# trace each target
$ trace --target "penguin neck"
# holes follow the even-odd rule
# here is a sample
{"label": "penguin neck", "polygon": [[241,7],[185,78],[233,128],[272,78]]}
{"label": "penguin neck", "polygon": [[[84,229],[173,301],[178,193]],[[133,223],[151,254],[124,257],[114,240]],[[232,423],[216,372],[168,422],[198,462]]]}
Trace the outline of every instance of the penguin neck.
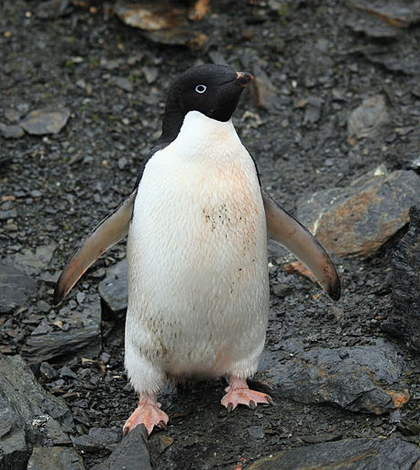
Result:
{"label": "penguin neck", "polygon": [[176,142],[182,145],[195,148],[200,148],[208,146],[214,146],[216,142],[222,145],[230,139],[239,140],[231,119],[227,121],[219,121],[211,118],[198,111],[190,111],[185,115],[178,135],[176,138]]}

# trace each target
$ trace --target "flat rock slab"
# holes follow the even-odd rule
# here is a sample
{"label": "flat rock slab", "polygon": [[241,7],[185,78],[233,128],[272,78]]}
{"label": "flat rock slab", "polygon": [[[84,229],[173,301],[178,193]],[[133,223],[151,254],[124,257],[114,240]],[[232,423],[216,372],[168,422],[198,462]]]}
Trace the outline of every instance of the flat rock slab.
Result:
{"label": "flat rock slab", "polygon": [[17,139],[21,138],[24,134],[24,133],[23,129],[19,126],[15,125],[5,125],[0,123],[0,134],[6,139]]}
{"label": "flat rock slab", "polygon": [[11,313],[15,308],[26,304],[29,297],[36,289],[36,285],[35,281],[24,273],[20,271],[12,265],[3,261],[0,261],[0,313]]}
{"label": "flat rock slab", "polygon": [[69,108],[63,108],[59,109],[51,109],[35,110],[29,113],[19,124],[26,132],[32,135],[39,135],[56,134],[61,131],[66,124],[70,116],[71,112]]}
{"label": "flat rock slab", "polygon": [[388,388],[396,385],[402,373],[403,367],[403,361],[398,355],[394,346],[381,341],[375,345],[348,347],[336,349],[319,348],[296,353],[294,357],[281,364],[277,363],[274,354],[272,368],[262,371],[259,378],[270,388],[270,392],[274,399],[280,400],[286,398],[303,403],[325,403],[337,405],[347,410],[355,412],[363,411],[378,414],[389,412],[400,407],[408,401],[409,396],[407,391],[394,390]]}
{"label": "flat rock slab", "polygon": [[27,470],[84,470],[85,468],[82,457],[72,448],[54,446],[56,447],[35,447],[29,460]]}
{"label": "flat rock slab", "polygon": [[77,310],[71,310],[69,306],[65,306],[58,314],[53,317],[47,316],[31,334],[27,339],[23,347],[21,352],[27,361],[31,363],[47,361],[51,359],[68,355],[82,354],[90,356],[98,355],[101,349],[101,309],[99,297],[95,295],[85,299],[82,311]]}
{"label": "flat rock slab", "polygon": [[206,44],[208,40],[207,36],[194,30],[189,24],[187,20],[187,9],[184,7],[175,7],[169,3],[163,2],[152,2],[145,4],[137,4],[132,2],[118,1],[114,7],[114,12],[126,25],[140,29],[145,37],[154,42],[169,45],[181,45],[186,46],[192,49],[201,49]]}
{"label": "flat rock slab", "polygon": [[316,237],[325,248],[342,257],[366,257],[372,255],[391,237],[409,221],[408,213],[411,206],[420,200],[420,178],[414,171],[395,171],[389,174],[383,166],[354,181],[346,188],[334,188],[316,193],[308,200],[299,203],[298,210],[298,218]]}
{"label": "flat rock slab", "polygon": [[64,401],[50,394],[39,385],[31,371],[20,356],[5,356],[0,353],[0,468],[7,470],[26,470],[26,463],[30,456],[30,448],[34,443],[47,445],[58,444],[70,444],[67,433],[74,430],[73,418]]}
{"label": "flat rock slab", "polygon": [[149,452],[147,445],[147,438],[146,431],[143,425],[139,425],[123,439],[116,449],[112,453],[110,457],[103,463],[93,468],[92,470],[114,470],[118,469],[131,470],[150,470],[152,469],[150,461]]}
{"label": "flat rock slab", "polygon": [[410,210],[410,223],[409,230],[400,241],[394,254],[392,262],[393,273],[392,280],[392,296],[393,308],[382,328],[387,332],[398,338],[402,339],[407,345],[416,351],[420,353],[420,207],[413,206]]}
{"label": "flat rock slab", "polygon": [[99,284],[99,293],[107,308],[110,312],[118,318],[123,318],[127,309],[128,301],[128,285],[127,260],[123,259],[111,267],[107,269],[106,276]]}
{"label": "flat rock slab", "polygon": [[380,127],[387,123],[389,119],[386,107],[385,98],[381,95],[377,95],[363,101],[364,102],[350,114],[348,121],[348,133],[350,138],[354,137],[358,139],[368,137],[375,137],[378,133]]}
{"label": "flat rock slab", "polygon": [[420,462],[420,450],[417,445],[394,438],[384,439],[348,439],[336,442],[323,443],[284,451],[258,461],[249,467],[249,470],[320,470],[324,469],[345,470],[410,470],[417,469]]}

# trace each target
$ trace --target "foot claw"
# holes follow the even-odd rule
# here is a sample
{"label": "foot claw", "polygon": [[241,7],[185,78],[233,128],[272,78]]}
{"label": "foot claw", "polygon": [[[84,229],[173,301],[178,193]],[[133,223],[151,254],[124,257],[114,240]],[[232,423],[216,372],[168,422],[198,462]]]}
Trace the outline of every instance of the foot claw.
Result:
{"label": "foot claw", "polygon": [[256,408],[258,403],[271,404],[274,402],[269,395],[249,389],[248,385],[244,379],[234,378],[230,380],[230,386],[226,388],[226,394],[221,401],[222,405],[226,407],[228,412],[232,411],[237,405],[242,404],[254,409]]}
{"label": "foot claw", "polygon": [[125,436],[133,430],[138,424],[144,424],[149,436],[156,425],[166,430],[166,425],[169,419],[168,415],[160,409],[160,404],[154,399],[148,398],[139,402],[139,405],[126,422],[123,429],[123,435]]}

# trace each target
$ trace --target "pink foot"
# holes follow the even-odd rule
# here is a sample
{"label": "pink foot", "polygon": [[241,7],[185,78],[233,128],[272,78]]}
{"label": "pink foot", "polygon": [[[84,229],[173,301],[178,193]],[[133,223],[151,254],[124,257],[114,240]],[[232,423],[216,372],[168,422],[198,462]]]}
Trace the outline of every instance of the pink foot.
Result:
{"label": "pink foot", "polygon": [[161,404],[157,402],[155,397],[144,394],[139,397],[139,402],[138,406],[125,423],[123,429],[123,435],[125,436],[135,428],[138,424],[144,424],[149,435],[150,435],[155,425],[165,429],[169,419],[168,415],[160,409]]}
{"label": "pink foot", "polygon": [[249,389],[246,380],[238,378],[230,378],[230,385],[225,389],[226,393],[221,400],[221,404],[226,407],[229,412],[236,408],[240,403],[255,409],[258,403],[272,404],[272,400],[269,395]]}

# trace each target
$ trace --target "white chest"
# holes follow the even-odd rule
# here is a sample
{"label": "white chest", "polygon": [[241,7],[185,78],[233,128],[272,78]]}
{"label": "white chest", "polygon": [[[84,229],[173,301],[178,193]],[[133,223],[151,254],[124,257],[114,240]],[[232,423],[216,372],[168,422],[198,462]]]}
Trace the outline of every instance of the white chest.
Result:
{"label": "white chest", "polygon": [[[238,339],[245,335],[250,339],[246,348],[253,350],[263,342],[268,311],[268,282],[266,248],[266,222],[259,184],[254,163],[239,139],[231,122],[223,123],[211,120],[197,112],[187,114],[179,136],[166,148],[156,153],[146,165],[137,195],[129,234],[128,249],[130,293],[129,300],[129,315],[132,322],[136,318],[165,343],[165,348],[172,351],[172,373],[178,373],[178,361],[184,368],[186,360],[177,360],[177,350],[184,359],[187,353],[200,364],[209,362],[217,354],[230,342],[234,329]],[[199,357],[195,357],[197,342],[201,345]],[[230,350],[228,356],[236,357],[235,351]]]}

